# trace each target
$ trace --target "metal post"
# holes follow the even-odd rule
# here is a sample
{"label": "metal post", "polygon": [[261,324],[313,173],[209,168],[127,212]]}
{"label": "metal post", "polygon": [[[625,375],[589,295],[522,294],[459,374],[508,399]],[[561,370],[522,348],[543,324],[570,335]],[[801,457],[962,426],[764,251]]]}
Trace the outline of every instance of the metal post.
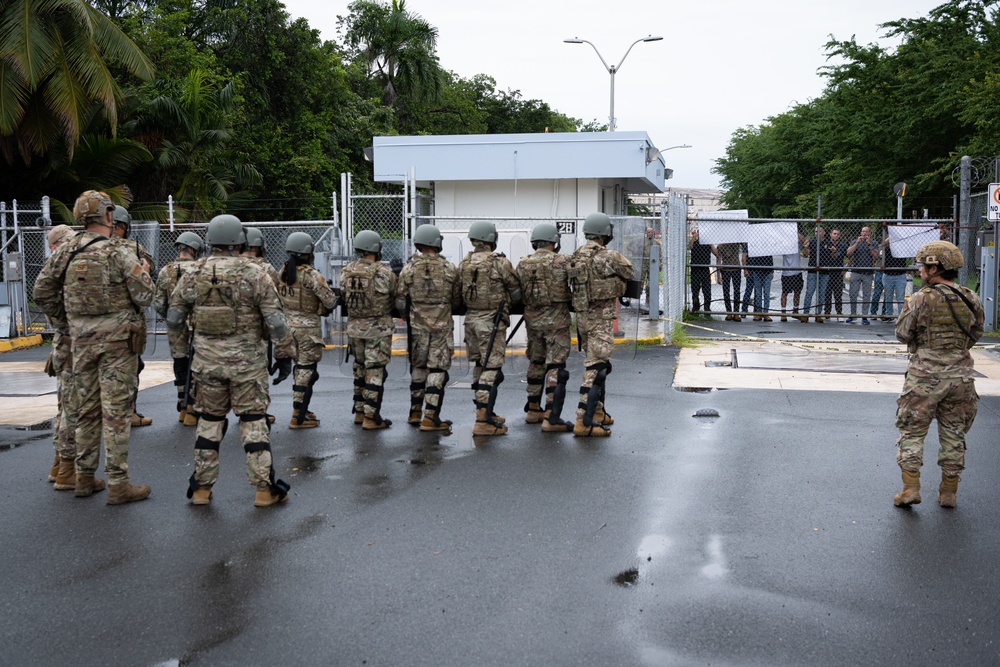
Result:
{"label": "metal post", "polygon": [[610,104],[609,127],[609,132],[615,132],[615,112],[614,108],[615,94],[615,76],[616,70],[614,66],[609,68],[610,76]]}
{"label": "metal post", "polygon": [[984,243],[980,249],[980,294],[984,309],[984,330],[989,331],[996,331],[998,272],[996,252],[996,239],[997,225],[994,221],[993,229],[994,239],[992,244]]}
{"label": "metal post", "polygon": [[168,215],[169,229],[172,233],[175,231],[174,204],[172,194],[168,196]]}
{"label": "metal post", "polygon": [[[971,156],[962,156],[960,164],[960,193],[958,246],[965,257],[972,258],[968,250],[969,231],[972,225],[971,196]],[[966,261],[958,274],[958,282],[963,285],[967,285],[968,277],[968,267],[971,262]]]}
{"label": "metal post", "polygon": [[649,321],[655,321],[659,319],[660,315],[659,281],[662,246],[662,235],[661,238],[660,251],[654,254],[651,250],[654,246],[650,238],[649,266],[649,274],[647,277],[649,288],[648,317]]}

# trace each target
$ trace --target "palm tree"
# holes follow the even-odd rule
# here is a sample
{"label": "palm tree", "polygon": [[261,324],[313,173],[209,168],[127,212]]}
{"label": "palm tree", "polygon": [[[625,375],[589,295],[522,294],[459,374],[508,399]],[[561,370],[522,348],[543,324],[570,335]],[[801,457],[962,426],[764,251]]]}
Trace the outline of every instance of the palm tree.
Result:
{"label": "palm tree", "polygon": [[259,172],[240,154],[228,146],[231,136],[229,124],[235,109],[235,87],[233,81],[219,87],[204,70],[193,69],[174,96],[164,95],[153,99],[137,117],[123,126],[124,133],[146,145],[154,155],[151,171],[137,184],[147,197],[162,200],[171,194],[183,209],[182,215],[196,219],[206,219],[221,208],[223,203],[240,197],[246,189],[259,184],[261,180]]}
{"label": "palm tree", "polygon": [[0,0],[0,151],[9,166],[19,159],[24,165],[60,146],[71,159],[81,133],[81,125],[94,103],[99,104],[113,136],[117,125],[118,105],[123,93],[108,66],[115,65],[144,80],[152,79],[153,67],[141,50],[104,15],[85,0]]}
{"label": "palm tree", "polygon": [[383,101],[390,106],[400,93],[417,99],[434,100],[439,96],[441,89],[441,71],[436,52],[437,30],[421,17],[407,10],[404,0],[392,0],[390,5],[374,0],[356,0],[347,7],[352,14],[339,22],[346,42],[355,57],[363,60],[370,74],[376,76],[384,87]]}

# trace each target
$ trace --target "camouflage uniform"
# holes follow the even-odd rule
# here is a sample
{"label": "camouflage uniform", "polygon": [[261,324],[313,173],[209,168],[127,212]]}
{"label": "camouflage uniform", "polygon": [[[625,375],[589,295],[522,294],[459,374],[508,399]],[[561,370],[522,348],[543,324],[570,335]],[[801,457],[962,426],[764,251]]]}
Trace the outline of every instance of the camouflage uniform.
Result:
{"label": "camouflage uniform", "polygon": [[[473,391],[476,411],[485,409],[487,421],[495,426],[503,425],[504,420],[493,413],[498,388],[504,379],[502,368],[505,362],[506,332],[510,322],[510,308],[516,294],[520,294],[520,283],[511,263],[502,253],[493,253],[490,244],[473,241],[473,249],[458,265],[462,297],[466,307],[464,339],[469,361],[474,364]],[[486,358],[498,310],[500,315],[495,334],[493,346]]]}
{"label": "camouflage uniform", "polygon": [[527,356],[529,363],[527,374],[527,403],[525,407],[530,424],[542,421],[542,414],[532,415],[533,412],[542,412],[540,406],[543,388],[546,396],[546,412],[551,411],[558,392],[558,408],[554,416],[558,419],[569,375],[566,364],[570,351],[571,332],[570,299],[567,274],[570,258],[543,247],[519,262],[517,270],[525,306],[524,314],[527,336]]}
{"label": "camouflage uniform", "polygon": [[[266,410],[269,404],[268,373],[263,332],[265,327],[276,342],[275,352],[278,357],[293,357],[292,341],[274,284],[266,271],[246,258],[223,254],[197,259],[170,296],[167,325],[178,332],[186,328],[189,316],[194,335],[194,354],[192,369],[198,389],[195,406],[198,417],[194,472],[190,481],[189,496],[200,488],[213,486],[219,475],[219,448],[228,427],[227,415],[231,408],[239,420],[240,439],[246,454],[246,471],[249,482],[260,490],[276,491]],[[287,484],[280,496],[287,492]]]}
{"label": "camouflage uniform", "polygon": [[362,423],[362,418],[372,421],[376,424],[392,423],[381,418],[380,410],[384,392],[384,382],[388,374],[386,368],[391,358],[392,335],[394,327],[391,311],[398,280],[396,274],[384,263],[360,257],[343,268],[341,274],[341,289],[346,305],[348,320],[346,328],[351,352],[355,359],[353,367],[355,392],[352,412],[356,415],[354,423]]}
{"label": "camouflage uniform", "polygon": [[401,271],[395,297],[409,304],[409,358],[411,366],[411,394],[410,423],[421,424],[421,408],[425,419],[435,426],[441,426],[440,411],[452,361],[454,328],[452,306],[461,302],[461,288],[456,267],[439,253],[418,254]]}
{"label": "camouflage uniform", "polygon": [[578,334],[586,355],[577,413],[577,423],[588,427],[611,425],[613,421],[604,409],[606,376],[613,370],[610,362],[614,347],[613,322],[617,317],[616,300],[625,293],[626,281],[633,279],[634,267],[623,255],[602,245],[592,238],[575,251],[571,258],[568,274],[573,291],[573,303],[576,314]]}
{"label": "camouflage uniform", "polygon": [[[177,393],[177,408],[179,412],[184,411],[193,403],[194,392],[193,381],[187,397],[188,405],[185,405],[185,394],[187,383],[191,335],[191,328],[186,325],[181,330],[173,330],[168,328],[167,337],[174,368],[174,382]],[[156,290],[153,303],[155,311],[162,317],[167,317],[170,297],[182,277],[194,264],[194,258],[179,258],[165,265],[159,272],[156,283]]]}
{"label": "camouflage uniform", "polygon": [[[132,426],[145,426],[151,424],[151,419],[143,417],[136,410],[139,383],[138,378],[144,368],[144,363],[141,356],[145,349],[146,341],[145,335],[146,331],[146,321],[144,312],[140,310],[133,313],[130,325],[137,331],[141,328],[143,335],[138,352],[135,389],[132,400],[133,415],[132,419]],[[124,248],[135,256],[140,262],[145,259],[152,273],[155,263],[149,251],[137,241],[128,239],[113,233],[109,240],[114,245]]]}
{"label": "camouflage uniform", "polygon": [[906,343],[911,354],[903,390],[897,402],[896,426],[901,431],[897,444],[897,462],[903,471],[918,472],[923,462],[923,443],[932,420],[937,418],[940,444],[938,463],[945,475],[957,477],[965,468],[965,435],[972,426],[978,407],[978,395],[975,391],[973,361],[969,350],[984,332],[984,313],[982,305],[975,293],[962,286],[955,286],[972,308],[946,284],[926,285],[910,298],[897,319],[895,330],[898,341]]}
{"label": "camouflage uniform", "polygon": [[[320,318],[330,313],[335,305],[336,297],[321,273],[309,264],[297,264],[292,270],[287,263],[276,286],[296,347],[295,365],[293,380],[293,401],[294,419],[300,424],[305,420],[309,401],[312,395],[312,387],[319,378],[317,366],[322,357],[324,346],[321,331]],[[292,285],[287,283],[286,279],[293,279]]]}
{"label": "camouflage uniform", "polygon": [[76,394],[74,401],[77,414],[76,441],[76,476],[93,478],[99,462],[102,429],[106,455],[106,469],[111,487],[128,483],[128,443],[131,426],[132,404],[137,387],[137,361],[145,342],[145,321],[140,312],[153,301],[154,285],[134,254],[108,238],[92,231],[84,231],[59,248],[43,268],[35,284],[34,297],[58,329],[66,321],[72,340],[72,364]]}

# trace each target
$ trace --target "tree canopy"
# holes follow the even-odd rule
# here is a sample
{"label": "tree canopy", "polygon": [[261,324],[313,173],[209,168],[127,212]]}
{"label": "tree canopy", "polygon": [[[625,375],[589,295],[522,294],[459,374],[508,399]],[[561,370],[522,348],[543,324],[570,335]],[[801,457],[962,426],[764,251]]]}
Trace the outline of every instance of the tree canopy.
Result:
{"label": "tree canopy", "polygon": [[827,81],[823,95],[754,126],[739,129],[731,138],[725,156],[717,160],[715,171],[727,189],[722,202],[733,208],[747,208],[753,216],[815,216],[820,198],[824,217],[895,217],[894,183],[908,183],[907,211],[926,208],[932,217],[950,217],[955,189],[951,176],[962,155],[996,155],[1000,112],[1000,26],[996,0],[951,0],[933,9],[927,17],[884,23],[886,37],[900,40],[896,49],[832,40],[826,44],[827,54],[835,63],[820,71]]}

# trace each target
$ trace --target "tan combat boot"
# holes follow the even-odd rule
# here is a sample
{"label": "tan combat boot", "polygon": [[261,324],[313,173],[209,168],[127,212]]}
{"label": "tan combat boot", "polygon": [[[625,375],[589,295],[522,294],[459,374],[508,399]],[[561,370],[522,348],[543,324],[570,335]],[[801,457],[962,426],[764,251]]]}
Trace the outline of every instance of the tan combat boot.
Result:
{"label": "tan combat boot", "polygon": [[539,402],[531,402],[530,400],[526,407],[526,411],[525,422],[529,424],[535,424],[542,423],[545,418],[545,412],[542,410]]}
{"label": "tan combat boot", "polygon": [[919,471],[913,472],[902,470],[903,489],[894,496],[894,505],[898,507],[904,507],[921,503],[920,488],[920,475]]}
{"label": "tan combat boot", "polygon": [[508,428],[495,416],[491,418],[487,415],[487,408],[477,408],[476,413],[476,421],[473,431],[473,436],[486,436],[503,435],[508,432]]}
{"label": "tan combat boot", "polygon": [[422,410],[422,406],[411,406],[409,416],[408,414],[407,423],[411,425],[418,426],[422,425],[423,417]]}
{"label": "tan combat boot", "polygon": [[75,464],[74,459],[61,459],[53,488],[57,490],[75,490],[76,486]]}
{"label": "tan combat boot", "polygon": [[269,487],[258,487],[256,493],[254,503],[254,507],[267,507],[288,501],[288,496],[277,494]]}
{"label": "tan combat boot", "polygon": [[959,477],[947,475],[943,473],[941,483],[939,489],[939,505],[944,508],[955,508],[957,505],[956,495],[959,481]]}
{"label": "tan combat boot", "polygon": [[364,420],[364,415],[363,411],[355,411],[353,420],[354,424],[359,425],[363,424]]}
{"label": "tan combat boot", "polygon": [[187,415],[187,409],[183,409],[179,411],[178,418],[178,422],[183,424],[185,422]]}
{"label": "tan combat boot", "polygon": [[76,475],[75,493],[75,497],[90,497],[93,493],[102,491],[107,487],[104,479],[96,478],[92,475]]}
{"label": "tan combat boot", "polygon": [[606,412],[603,404],[601,404],[595,411],[592,421],[603,426],[610,426],[614,424],[614,418]]}
{"label": "tan combat boot", "polygon": [[58,452],[56,452],[54,456],[54,460],[49,472],[47,479],[48,482],[55,482],[57,476],[59,471],[60,461],[61,460]]}
{"label": "tan combat boot", "polygon": [[558,418],[553,419],[550,415],[543,420],[541,430],[543,432],[549,433],[553,432],[564,433],[571,431],[574,429],[573,425]]}
{"label": "tan combat boot", "polygon": [[423,418],[420,424],[420,431],[428,432],[435,431],[450,431],[452,426],[452,422],[448,420],[443,420],[439,419],[437,411],[427,410],[424,414]]}
{"label": "tan combat boot", "polygon": [[382,417],[378,413],[372,417],[365,415],[363,419],[362,426],[362,430],[378,430],[390,428],[392,421]]}
{"label": "tan combat boot", "polygon": [[584,424],[583,417],[578,417],[573,429],[573,433],[575,437],[607,437],[611,435],[611,430],[597,423],[596,414],[593,426],[588,426]]}
{"label": "tan combat boot", "polygon": [[131,420],[131,427],[133,428],[144,427],[152,424],[152,419],[138,413],[134,411]]}
{"label": "tan combat boot", "polygon": [[312,412],[307,411],[306,414],[301,423],[298,422],[298,418],[299,410],[294,410],[293,415],[290,420],[289,427],[291,429],[305,429],[319,427],[319,421]]}
{"label": "tan combat boot", "polygon": [[196,490],[192,492],[191,505],[209,505],[212,495],[212,486],[210,485],[203,484]]}
{"label": "tan combat boot", "polygon": [[106,502],[107,505],[117,505],[144,500],[150,495],[151,489],[148,485],[134,485],[127,482],[120,484],[112,485],[108,487],[108,496]]}

